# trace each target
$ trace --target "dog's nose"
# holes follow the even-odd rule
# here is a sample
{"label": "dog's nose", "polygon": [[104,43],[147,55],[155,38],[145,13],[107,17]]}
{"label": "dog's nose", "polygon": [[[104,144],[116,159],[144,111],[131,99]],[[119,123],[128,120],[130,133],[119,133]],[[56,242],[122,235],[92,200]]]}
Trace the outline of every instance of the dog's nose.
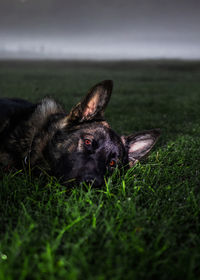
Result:
{"label": "dog's nose", "polygon": [[88,184],[90,184],[94,182],[95,180],[96,179],[92,177],[94,176],[88,175],[85,176],[83,181]]}
{"label": "dog's nose", "polygon": [[102,181],[100,178],[92,176],[93,175],[85,175],[84,179],[82,180],[87,184],[91,184],[96,187],[100,186],[100,184],[101,186],[103,182]]}

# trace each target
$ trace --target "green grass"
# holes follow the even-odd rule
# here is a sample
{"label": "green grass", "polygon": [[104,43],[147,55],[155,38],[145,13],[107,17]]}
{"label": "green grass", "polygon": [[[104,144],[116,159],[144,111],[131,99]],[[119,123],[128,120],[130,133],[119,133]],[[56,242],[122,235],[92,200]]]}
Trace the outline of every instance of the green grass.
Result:
{"label": "green grass", "polygon": [[124,173],[117,170],[101,189],[76,187],[71,192],[52,178],[35,178],[23,172],[4,174],[0,184],[0,280],[23,279],[85,279],[89,280],[118,279],[200,279],[200,190],[200,147],[200,62],[162,61],[142,61],[140,62],[99,63],[87,62],[0,62],[0,96],[21,97],[34,101],[46,95],[50,95],[61,101],[68,110],[82,97],[93,84],[105,79],[113,79],[115,84],[113,96],[106,112],[106,116],[112,127],[120,134],[128,134],[134,131],[159,127],[162,131],[162,136],[151,154],[145,161]]}

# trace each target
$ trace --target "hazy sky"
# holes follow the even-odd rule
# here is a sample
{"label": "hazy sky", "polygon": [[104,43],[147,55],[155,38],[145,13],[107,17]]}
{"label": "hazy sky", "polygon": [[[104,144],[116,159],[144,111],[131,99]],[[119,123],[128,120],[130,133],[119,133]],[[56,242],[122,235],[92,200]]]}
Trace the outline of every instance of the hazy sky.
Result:
{"label": "hazy sky", "polygon": [[41,57],[45,58],[49,57],[56,58],[95,58],[99,59],[104,58],[110,59],[115,58],[123,59],[128,58],[200,58],[200,0],[194,0],[103,0],[71,0],[0,0],[0,57]]}

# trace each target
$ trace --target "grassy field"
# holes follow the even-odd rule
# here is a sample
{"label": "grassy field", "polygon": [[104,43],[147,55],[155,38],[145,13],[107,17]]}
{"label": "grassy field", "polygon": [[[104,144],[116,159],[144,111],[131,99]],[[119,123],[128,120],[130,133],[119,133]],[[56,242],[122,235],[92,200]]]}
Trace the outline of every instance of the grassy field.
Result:
{"label": "grassy field", "polygon": [[52,178],[35,178],[21,171],[15,174],[4,174],[0,184],[0,280],[39,279],[85,279],[90,280],[121,279],[200,279],[200,273],[200,114],[200,62],[162,61],[143,61],[139,62],[110,62],[104,63],[80,62],[0,62],[0,97],[21,97],[35,101],[47,95],[53,96],[62,103],[68,110],[79,101],[93,84],[105,79],[112,79],[114,83],[114,92],[106,113],[106,118],[117,132],[126,135],[135,131],[161,127],[162,135],[148,159],[121,175],[117,170],[101,189],[77,187],[70,192]]}

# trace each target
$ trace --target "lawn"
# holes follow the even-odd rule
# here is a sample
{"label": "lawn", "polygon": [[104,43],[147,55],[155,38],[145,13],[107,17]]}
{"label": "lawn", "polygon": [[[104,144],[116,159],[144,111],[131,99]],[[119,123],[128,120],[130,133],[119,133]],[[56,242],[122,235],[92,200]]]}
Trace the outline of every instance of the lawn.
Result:
{"label": "lawn", "polygon": [[90,87],[101,80],[110,79],[114,80],[114,89],[112,98],[106,112],[106,117],[114,130],[121,134],[127,135],[135,131],[156,128],[160,128],[162,132],[160,139],[147,159],[126,172],[117,170],[101,189],[78,186],[70,191],[48,175],[38,178],[32,176],[31,171],[3,174],[0,184],[0,280],[45,279],[89,280],[156,279],[199,279],[200,275],[200,117],[200,62],[166,61],[109,62],[0,62],[0,97],[21,97],[32,101],[36,101],[47,95],[52,96],[63,104],[67,111],[83,97]]}

